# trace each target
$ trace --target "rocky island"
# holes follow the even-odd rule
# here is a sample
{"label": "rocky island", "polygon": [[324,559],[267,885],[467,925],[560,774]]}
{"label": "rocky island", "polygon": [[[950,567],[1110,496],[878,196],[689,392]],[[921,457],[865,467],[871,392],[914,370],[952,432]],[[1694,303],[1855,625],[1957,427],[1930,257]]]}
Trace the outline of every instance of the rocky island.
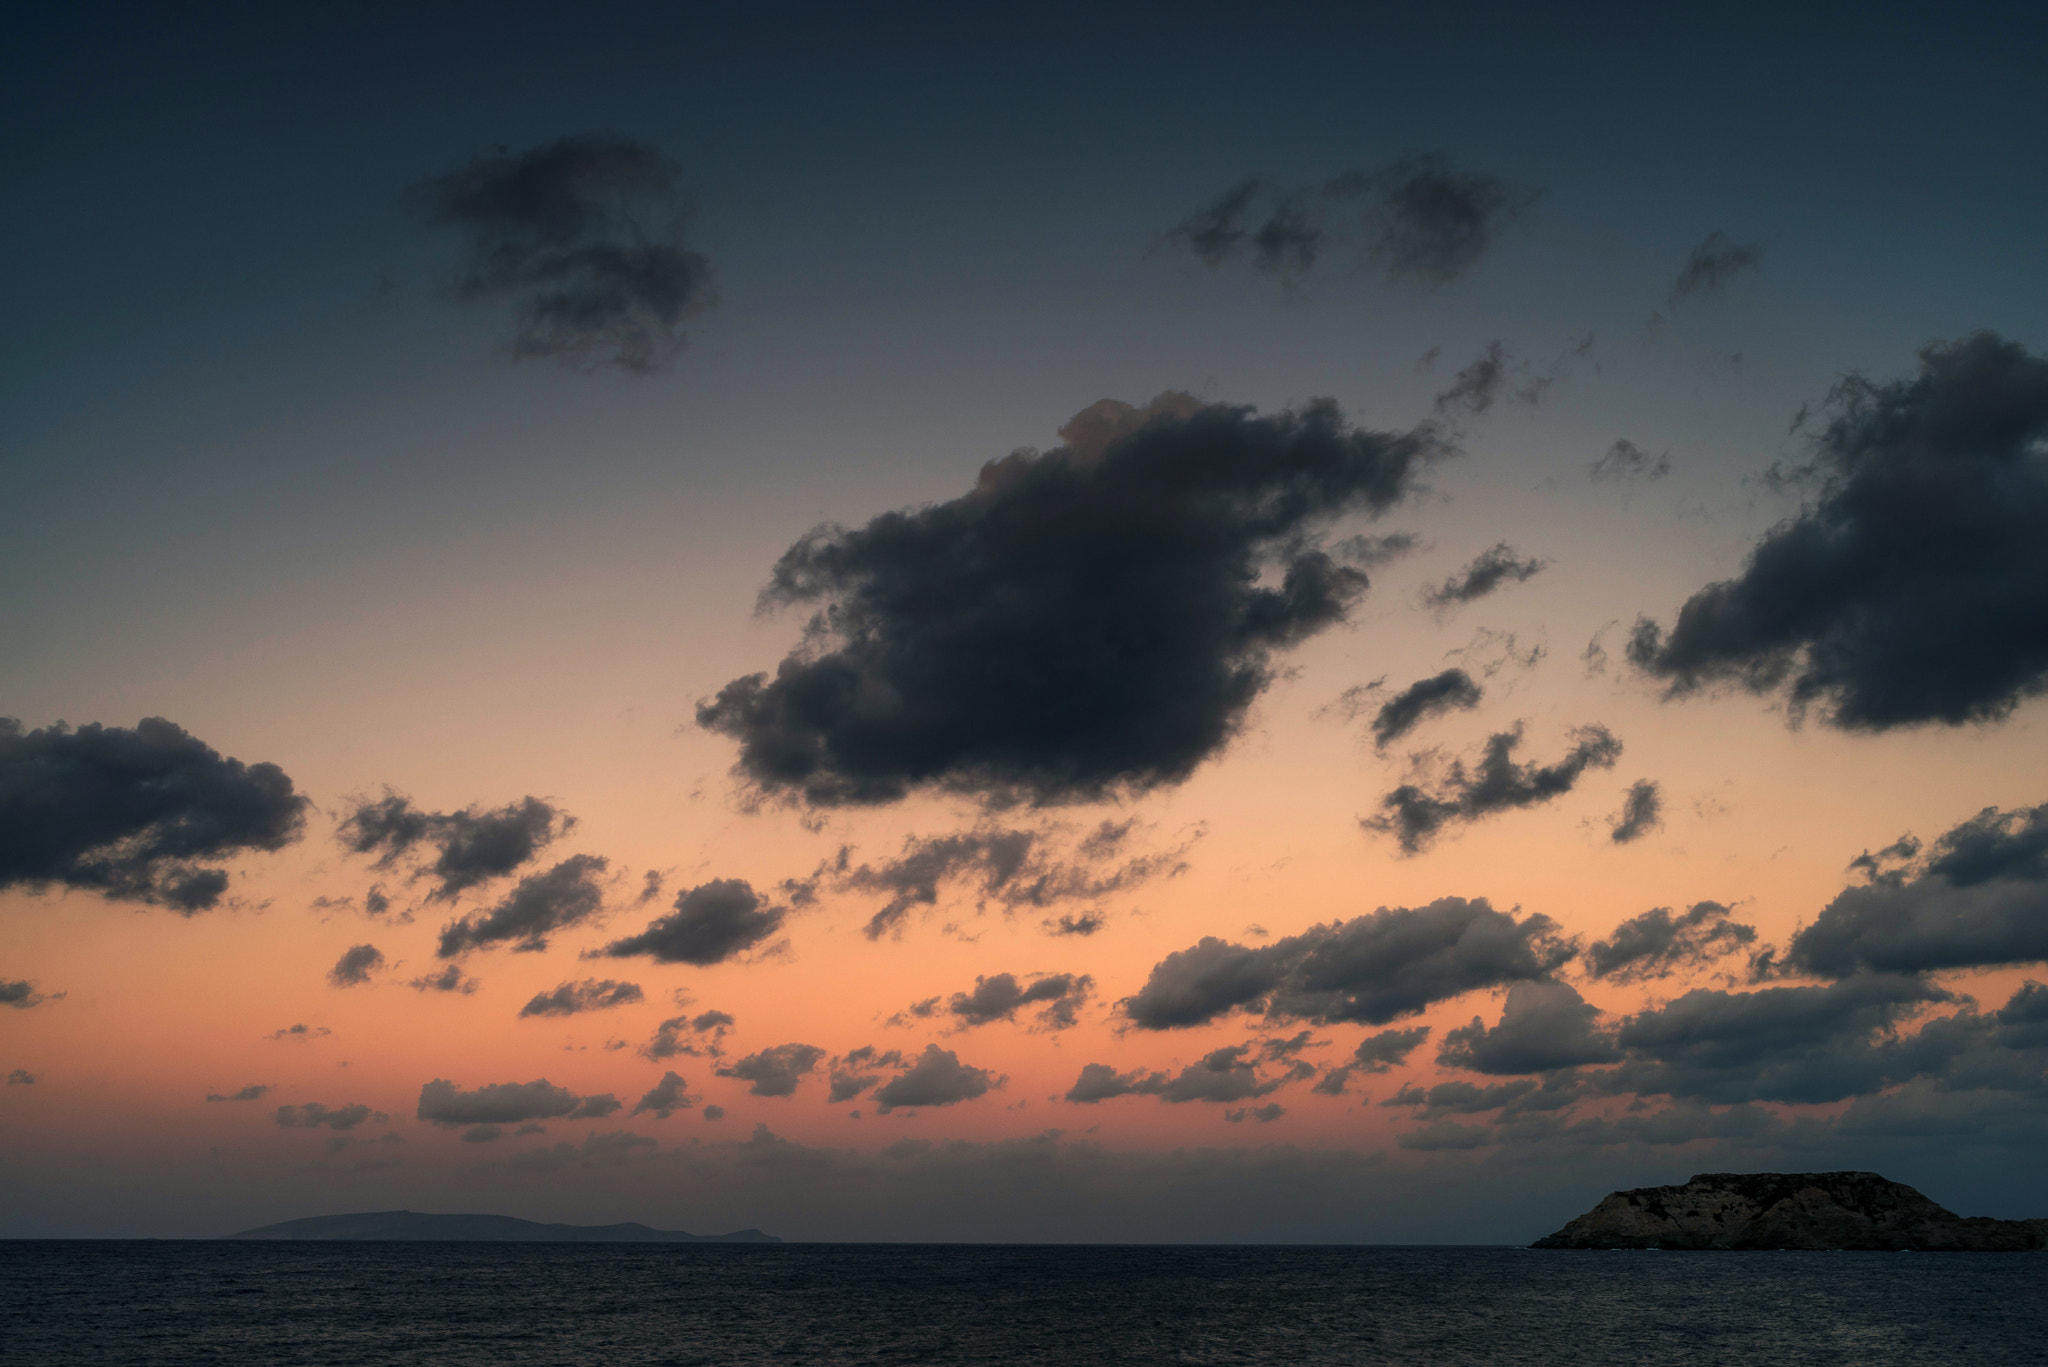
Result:
{"label": "rocky island", "polygon": [[225,1237],[238,1240],[441,1241],[547,1242],[780,1243],[778,1238],[753,1228],[715,1236],[654,1229],[636,1222],[591,1226],[536,1222],[500,1215],[420,1213],[402,1210],[310,1217],[264,1226]]}
{"label": "rocky island", "polygon": [[1910,1187],[1869,1172],[1846,1171],[1796,1174],[1700,1174],[1684,1184],[1613,1192],[1590,1211],[1532,1245],[1536,1249],[1967,1251],[2048,1251],[2048,1219],[2007,1220],[1957,1216]]}

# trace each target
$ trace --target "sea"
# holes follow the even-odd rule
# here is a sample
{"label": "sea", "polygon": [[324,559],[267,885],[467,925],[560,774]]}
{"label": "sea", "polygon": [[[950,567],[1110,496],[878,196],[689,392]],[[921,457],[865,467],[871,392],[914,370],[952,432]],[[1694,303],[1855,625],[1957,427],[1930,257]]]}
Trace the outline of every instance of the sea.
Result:
{"label": "sea", "polygon": [[446,1364],[451,1367],[785,1364],[1401,1364],[1830,1364],[2048,1364],[2048,1254],[1570,1252],[1488,1247],[769,1245],[0,1241],[0,1361],[9,1364],[294,1365]]}

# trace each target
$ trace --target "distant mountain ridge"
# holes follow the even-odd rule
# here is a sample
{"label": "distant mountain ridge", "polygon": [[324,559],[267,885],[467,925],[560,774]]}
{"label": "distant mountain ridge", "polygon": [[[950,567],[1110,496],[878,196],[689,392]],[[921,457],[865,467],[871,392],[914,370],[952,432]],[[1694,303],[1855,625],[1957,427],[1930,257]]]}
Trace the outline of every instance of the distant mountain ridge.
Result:
{"label": "distant mountain ridge", "polygon": [[1870,1172],[1843,1171],[1818,1173],[1699,1174],[1682,1186],[1652,1187],[1613,1192],[1591,1210],[1531,1246],[1540,1249],[1801,1250],[1888,1251],[2048,1251],[2048,1219],[2010,1220],[1955,1215],[1912,1188]]}
{"label": "distant mountain ridge", "polygon": [[667,1243],[780,1243],[778,1238],[753,1228],[714,1236],[659,1230],[634,1222],[595,1226],[535,1222],[512,1217],[482,1214],[434,1214],[401,1210],[307,1217],[247,1230],[224,1237],[234,1240],[425,1241]]}

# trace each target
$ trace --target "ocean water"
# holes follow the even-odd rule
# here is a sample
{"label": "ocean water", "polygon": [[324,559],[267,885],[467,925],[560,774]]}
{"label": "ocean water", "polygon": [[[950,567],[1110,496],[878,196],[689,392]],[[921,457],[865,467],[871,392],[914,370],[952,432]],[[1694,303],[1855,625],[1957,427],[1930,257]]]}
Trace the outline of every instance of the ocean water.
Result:
{"label": "ocean water", "polygon": [[0,1241],[0,1361],[10,1364],[288,1365],[749,1364],[1439,1364],[2016,1364],[2048,1362],[2048,1254],[1596,1253],[1489,1248],[834,1245],[732,1246]]}

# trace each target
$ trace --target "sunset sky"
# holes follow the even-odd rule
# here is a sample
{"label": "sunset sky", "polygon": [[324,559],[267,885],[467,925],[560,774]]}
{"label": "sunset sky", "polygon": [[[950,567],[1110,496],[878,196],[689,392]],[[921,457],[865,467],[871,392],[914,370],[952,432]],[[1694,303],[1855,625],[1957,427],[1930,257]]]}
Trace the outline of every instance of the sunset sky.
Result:
{"label": "sunset sky", "polygon": [[211,1236],[295,1216],[404,1207],[822,1239],[1517,1242],[1545,1234],[1610,1190],[1726,1170],[1875,1169],[1965,1214],[2048,1216],[2048,195],[2048,18],[2016,5],[1903,6],[1302,8],[888,7],[19,7],[0,42],[5,329],[0,418],[0,1236]]}

